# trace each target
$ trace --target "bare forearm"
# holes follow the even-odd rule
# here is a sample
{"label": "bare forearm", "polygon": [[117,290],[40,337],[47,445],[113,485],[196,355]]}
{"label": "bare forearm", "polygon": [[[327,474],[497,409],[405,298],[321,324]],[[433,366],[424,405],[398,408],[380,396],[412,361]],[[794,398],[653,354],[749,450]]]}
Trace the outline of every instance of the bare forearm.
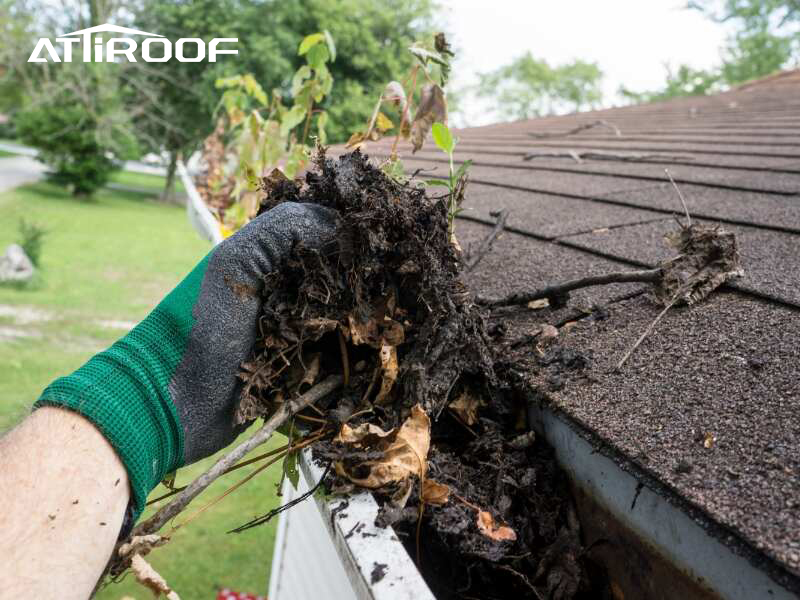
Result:
{"label": "bare forearm", "polygon": [[83,417],[64,409],[46,407],[38,410],[0,440],[0,529],[0,580],[9,596],[45,598],[87,598],[97,582],[118,537],[129,497],[127,473],[113,449],[99,431]]}

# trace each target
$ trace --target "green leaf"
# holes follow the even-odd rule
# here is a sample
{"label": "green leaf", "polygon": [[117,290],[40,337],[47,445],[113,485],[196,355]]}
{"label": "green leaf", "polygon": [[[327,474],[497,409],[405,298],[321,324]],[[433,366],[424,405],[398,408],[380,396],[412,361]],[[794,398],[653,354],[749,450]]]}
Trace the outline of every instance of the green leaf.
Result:
{"label": "green leaf", "polygon": [[427,65],[429,61],[441,65],[447,65],[447,61],[439,53],[414,44],[413,46],[409,47],[409,51],[416,57],[418,58],[423,65]]}
{"label": "green leaf", "polygon": [[452,154],[455,147],[455,141],[449,129],[446,125],[437,122],[432,125],[432,133],[434,141],[440,149],[449,155]]}
{"label": "green leaf", "polygon": [[299,483],[299,472],[297,468],[297,452],[291,452],[284,458],[283,467],[284,473],[292,485],[296,491]]}
{"label": "green leaf", "polygon": [[323,35],[324,33],[326,43],[330,54],[330,59],[333,63],[336,59],[336,49],[333,38],[328,30],[323,30]]}
{"label": "green leaf", "polygon": [[460,165],[455,174],[455,181],[457,181],[463,177],[467,170],[471,167],[472,163],[471,158]]}
{"label": "green leaf", "polygon": [[311,68],[307,65],[303,65],[296,71],[294,75],[292,80],[291,91],[292,97],[297,95],[305,80],[311,77],[312,73]]}
{"label": "green leaf", "polygon": [[325,37],[323,33],[316,33],[308,35],[304,38],[299,46],[298,51],[298,55],[303,55],[307,53],[310,49],[321,42],[325,41]]}
{"label": "green leaf", "polygon": [[310,48],[307,54],[306,59],[309,65],[316,70],[321,70],[330,57],[329,51],[325,45],[321,44],[316,44]]}
{"label": "green leaf", "polygon": [[281,124],[281,135],[284,136],[288,135],[291,130],[302,122],[306,116],[306,110],[304,106],[299,104],[293,106],[283,117]]}
{"label": "green leaf", "polygon": [[425,180],[425,185],[431,186],[450,187],[448,181],[444,180],[435,179]]}

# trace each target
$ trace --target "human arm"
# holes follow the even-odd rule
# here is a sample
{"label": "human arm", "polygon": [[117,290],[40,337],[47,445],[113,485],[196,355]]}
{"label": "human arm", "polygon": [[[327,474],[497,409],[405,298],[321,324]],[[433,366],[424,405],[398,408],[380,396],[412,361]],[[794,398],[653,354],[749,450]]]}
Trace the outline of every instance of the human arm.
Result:
{"label": "human arm", "polygon": [[[40,414],[65,413],[91,427],[86,438],[99,435],[125,468],[129,523],[143,511],[148,493],[171,471],[217,452],[233,440],[241,429],[232,418],[240,393],[239,366],[251,353],[256,340],[266,275],[280,270],[297,244],[321,250],[336,228],[333,214],[325,208],[286,202],[259,217],[212,250],[153,311],[127,335],[73,373],[50,384],[35,405],[39,408],[4,441],[13,456],[17,449],[30,455],[19,468],[0,463],[0,470],[16,478],[9,483],[27,489],[23,481],[34,481],[41,463],[53,459],[53,464],[71,468],[90,478],[100,473],[91,452],[78,451],[80,444],[53,443]],[[49,497],[48,486],[61,486],[59,479],[40,482],[23,493],[27,501],[13,505],[24,513],[6,513],[0,532],[0,540],[13,519],[23,519]],[[81,536],[50,539],[44,535],[48,530],[37,529],[23,534],[53,542],[47,551],[55,555],[74,556],[73,548]],[[91,552],[98,552],[103,568],[119,532],[123,518],[109,512],[104,520],[114,530],[112,544],[91,546]],[[0,583],[16,576],[0,560]],[[73,563],[72,567],[81,571],[94,569],[95,563]],[[81,520],[80,530],[94,536],[91,522]],[[101,504],[101,508],[114,512],[112,506]],[[61,584],[72,587],[71,580],[61,580]],[[14,488],[5,490],[3,494],[16,494]]]}
{"label": "human arm", "polygon": [[88,599],[100,576],[117,539],[129,499],[128,473],[110,444],[90,421],[71,411],[53,407],[38,409],[0,440],[0,566],[3,597]]}

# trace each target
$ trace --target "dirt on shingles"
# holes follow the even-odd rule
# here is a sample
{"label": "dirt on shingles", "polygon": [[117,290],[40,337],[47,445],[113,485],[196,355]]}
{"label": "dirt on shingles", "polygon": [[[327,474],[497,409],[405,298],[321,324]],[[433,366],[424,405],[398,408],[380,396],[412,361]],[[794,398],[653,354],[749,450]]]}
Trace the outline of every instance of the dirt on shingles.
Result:
{"label": "dirt on shingles", "polygon": [[[482,310],[475,306],[461,276],[461,256],[448,239],[446,206],[441,198],[428,198],[423,188],[390,180],[357,151],[333,161],[320,154],[304,180],[289,181],[276,172],[263,180],[263,211],[287,201],[319,204],[338,212],[337,238],[319,252],[297,245],[286,269],[268,275],[260,324],[260,340],[252,358],[242,366],[243,398],[237,413],[242,421],[270,413],[275,405],[331,373],[346,375],[346,387],[306,416],[324,436],[315,445],[315,458],[335,467],[326,482],[332,491],[352,491],[355,481],[373,477],[389,443],[397,451],[398,431],[413,418],[428,424],[424,463],[416,477],[372,488],[381,507],[380,524],[393,525],[438,598],[548,597],[557,599],[600,597],[605,584],[583,557],[580,536],[564,474],[558,469],[549,448],[539,440],[516,446],[511,442],[527,430],[525,405],[508,382],[509,365],[497,351],[499,331],[489,332]],[[421,479],[445,486],[450,499],[438,503],[422,501]],[[383,450],[343,443],[345,423],[351,435],[360,430],[372,441],[384,440]],[[455,399],[474,398],[474,416],[453,409]]]}

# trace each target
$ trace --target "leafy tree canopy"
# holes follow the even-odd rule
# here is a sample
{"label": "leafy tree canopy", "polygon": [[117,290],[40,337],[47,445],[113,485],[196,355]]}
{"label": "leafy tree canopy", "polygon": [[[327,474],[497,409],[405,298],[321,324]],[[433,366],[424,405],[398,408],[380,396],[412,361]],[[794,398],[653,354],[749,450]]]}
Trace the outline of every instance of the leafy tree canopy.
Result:
{"label": "leafy tree canopy", "polygon": [[603,74],[597,64],[580,60],[554,67],[527,52],[510,63],[494,71],[480,75],[477,92],[479,96],[491,98],[495,101],[498,109],[503,117],[509,119],[525,119],[552,113],[562,110],[579,110],[596,105],[602,100],[601,82]]}
{"label": "leafy tree canopy", "polygon": [[721,51],[722,64],[711,70],[697,70],[682,64],[675,71],[667,67],[667,81],[662,89],[645,92],[634,92],[622,87],[619,94],[634,102],[646,102],[664,100],[674,97],[708,94],[774,73],[791,65],[800,55],[800,0],[694,0],[689,2],[687,8],[700,11],[712,20],[721,23],[730,23],[736,28]]}

